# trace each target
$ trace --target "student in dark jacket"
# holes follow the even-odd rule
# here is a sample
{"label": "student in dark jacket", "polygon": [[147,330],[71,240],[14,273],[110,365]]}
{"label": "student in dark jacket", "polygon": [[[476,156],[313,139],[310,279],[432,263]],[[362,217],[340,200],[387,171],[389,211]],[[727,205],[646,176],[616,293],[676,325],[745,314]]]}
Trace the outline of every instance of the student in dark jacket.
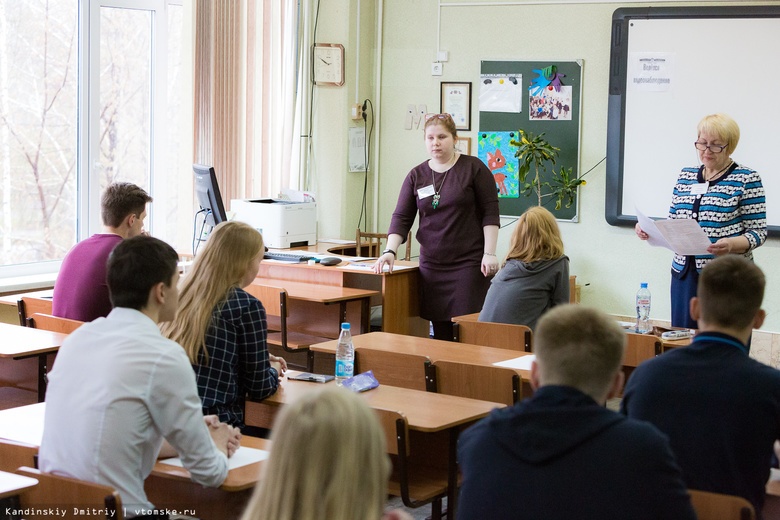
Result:
{"label": "student in dark jacket", "polygon": [[551,310],[540,320],[535,337],[536,360],[532,364],[531,383],[536,390],[533,396],[512,407],[497,410],[461,435],[458,448],[458,456],[463,476],[458,513],[458,519],[507,519],[526,518],[595,520],[696,519],[688,494],[666,438],[653,425],[627,418],[605,408],[605,401],[619,392],[623,383],[621,365],[627,337],[614,320],[598,311],[580,306],[564,305]]}
{"label": "student in dark jacket", "polygon": [[534,206],[525,211],[518,221],[512,234],[509,251],[502,267],[492,281],[479,316],[480,321],[527,325],[534,330],[541,315],[556,305],[568,303],[570,298],[569,285],[569,258],[564,255],[564,248],[557,222],[551,212],[542,207]]}

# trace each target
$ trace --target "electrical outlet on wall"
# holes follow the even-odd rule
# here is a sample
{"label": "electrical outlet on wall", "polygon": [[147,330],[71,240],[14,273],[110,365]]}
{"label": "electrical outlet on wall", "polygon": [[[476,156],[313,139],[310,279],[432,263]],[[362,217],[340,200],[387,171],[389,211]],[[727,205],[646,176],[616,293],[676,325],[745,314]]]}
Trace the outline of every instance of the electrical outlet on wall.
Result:
{"label": "electrical outlet on wall", "polygon": [[441,76],[443,73],[443,64],[439,62],[433,62],[431,72],[432,76]]}

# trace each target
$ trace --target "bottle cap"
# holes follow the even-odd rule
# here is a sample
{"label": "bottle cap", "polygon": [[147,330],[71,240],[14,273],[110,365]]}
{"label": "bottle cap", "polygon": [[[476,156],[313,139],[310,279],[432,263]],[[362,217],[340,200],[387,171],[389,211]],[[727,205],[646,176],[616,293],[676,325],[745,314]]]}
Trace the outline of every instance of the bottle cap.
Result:
{"label": "bottle cap", "polygon": [[344,330],[350,330],[351,326],[350,327],[350,323],[345,322],[341,324],[341,329]]}
{"label": "bottle cap", "polygon": [[648,283],[646,282],[642,282],[640,285],[641,288],[646,288],[648,287]]}

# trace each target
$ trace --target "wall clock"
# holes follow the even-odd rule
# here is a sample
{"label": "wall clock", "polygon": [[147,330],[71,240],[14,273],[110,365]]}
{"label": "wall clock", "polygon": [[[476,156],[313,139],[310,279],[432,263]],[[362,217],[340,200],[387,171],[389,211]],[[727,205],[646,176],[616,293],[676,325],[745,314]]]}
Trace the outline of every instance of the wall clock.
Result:
{"label": "wall clock", "polygon": [[323,85],[342,86],[344,83],[344,45],[335,44],[318,43],[314,45],[313,60],[313,71],[314,81],[316,85]]}

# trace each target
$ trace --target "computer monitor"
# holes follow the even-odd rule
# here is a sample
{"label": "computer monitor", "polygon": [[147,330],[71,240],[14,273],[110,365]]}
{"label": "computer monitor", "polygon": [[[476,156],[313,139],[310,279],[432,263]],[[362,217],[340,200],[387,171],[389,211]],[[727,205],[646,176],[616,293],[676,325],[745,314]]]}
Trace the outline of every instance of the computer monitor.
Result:
{"label": "computer monitor", "polygon": [[213,226],[227,220],[227,218],[222,199],[213,167],[197,164],[193,164],[194,177],[195,181],[195,191],[201,210],[206,211],[206,224]]}

